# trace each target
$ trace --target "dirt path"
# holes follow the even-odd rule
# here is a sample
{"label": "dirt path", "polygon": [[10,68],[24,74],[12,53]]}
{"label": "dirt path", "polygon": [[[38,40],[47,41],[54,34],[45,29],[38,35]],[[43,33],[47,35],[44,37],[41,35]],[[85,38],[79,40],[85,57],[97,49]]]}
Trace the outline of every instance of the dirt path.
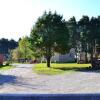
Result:
{"label": "dirt path", "polygon": [[91,93],[100,93],[100,73],[96,72],[77,72],[69,74],[64,74],[51,76],[47,75],[37,75],[36,73],[32,72],[32,66],[34,65],[28,64],[17,64],[15,68],[5,71],[0,71],[1,75],[0,76],[0,93],[86,93],[84,92]]}

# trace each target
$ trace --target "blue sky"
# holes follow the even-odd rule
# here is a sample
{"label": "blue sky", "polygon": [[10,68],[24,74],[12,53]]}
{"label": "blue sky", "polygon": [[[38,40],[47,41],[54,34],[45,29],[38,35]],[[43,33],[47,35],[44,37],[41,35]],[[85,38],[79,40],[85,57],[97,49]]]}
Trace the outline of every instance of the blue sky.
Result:
{"label": "blue sky", "polygon": [[18,40],[18,38],[28,35],[29,37],[30,31],[33,25],[36,21],[38,17],[42,15],[45,10],[48,11],[50,10],[54,12],[56,10],[59,14],[63,15],[63,16],[67,21],[70,17],[75,16],[78,21],[82,16],[83,15],[88,15],[89,17],[93,16],[98,17],[96,16],[100,15],[100,0],[0,0],[0,38],[6,38],[10,39],[12,38],[16,40]]}

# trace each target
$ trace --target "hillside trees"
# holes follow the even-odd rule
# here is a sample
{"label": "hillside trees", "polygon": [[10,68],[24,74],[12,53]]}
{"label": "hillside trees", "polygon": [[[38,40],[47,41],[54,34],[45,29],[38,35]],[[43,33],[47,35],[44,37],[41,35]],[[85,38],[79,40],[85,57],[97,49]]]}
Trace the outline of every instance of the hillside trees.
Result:
{"label": "hillside trees", "polygon": [[16,42],[16,41],[12,39],[10,40],[3,38],[1,39],[0,40],[0,53],[3,54],[9,54],[9,51],[17,47],[18,46],[18,42]]}

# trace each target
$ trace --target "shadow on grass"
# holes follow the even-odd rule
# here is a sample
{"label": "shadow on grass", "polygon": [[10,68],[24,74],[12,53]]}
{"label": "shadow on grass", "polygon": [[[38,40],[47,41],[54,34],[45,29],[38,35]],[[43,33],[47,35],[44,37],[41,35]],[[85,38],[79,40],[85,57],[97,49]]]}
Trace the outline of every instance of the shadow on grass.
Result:
{"label": "shadow on grass", "polygon": [[55,69],[59,69],[65,71],[73,71],[86,72],[93,72],[100,73],[100,68],[97,68],[85,67],[80,68],[82,67],[60,67],[58,68],[53,68]]}
{"label": "shadow on grass", "polygon": [[5,65],[0,65],[0,68],[5,67],[7,66]]}

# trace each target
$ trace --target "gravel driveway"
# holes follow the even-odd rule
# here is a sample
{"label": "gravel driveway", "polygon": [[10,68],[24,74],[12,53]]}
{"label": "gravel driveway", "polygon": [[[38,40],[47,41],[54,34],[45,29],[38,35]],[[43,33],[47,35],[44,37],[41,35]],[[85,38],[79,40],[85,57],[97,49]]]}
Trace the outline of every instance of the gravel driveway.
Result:
{"label": "gravel driveway", "polygon": [[57,75],[49,76],[51,75],[37,75],[36,73],[32,72],[32,66],[35,66],[31,64],[15,64],[16,67],[12,69],[5,71],[0,71],[0,93],[100,93],[100,73],[98,72],[79,72]]}

